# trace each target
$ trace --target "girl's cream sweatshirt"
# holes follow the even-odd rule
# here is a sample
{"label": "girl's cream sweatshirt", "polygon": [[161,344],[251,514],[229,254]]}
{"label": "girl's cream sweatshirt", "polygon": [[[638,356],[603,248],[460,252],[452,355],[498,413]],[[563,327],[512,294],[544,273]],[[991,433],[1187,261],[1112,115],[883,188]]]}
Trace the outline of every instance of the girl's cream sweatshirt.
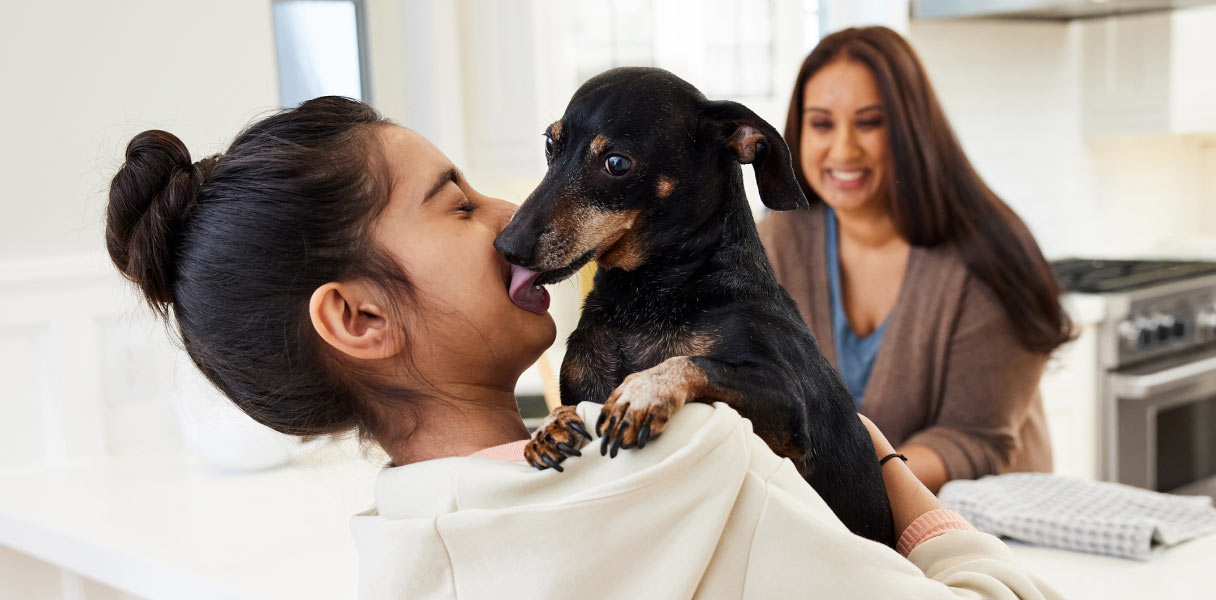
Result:
{"label": "girl's cream sweatshirt", "polygon": [[[975,531],[950,531],[919,544],[906,559],[888,547],[851,534],[787,460],[777,456],[752,432],[751,424],[726,405],[689,404],[673,417],[664,433],[641,450],[622,451],[614,460],[600,455],[595,444],[563,464],[566,472],[538,471],[525,464],[475,456],[438,459],[383,470],[375,486],[376,507],[353,518],[352,527],[360,557],[360,598],[649,598],[662,599],[695,598],[1059,598],[1058,594],[1020,567],[1007,547],[995,537]],[[585,403],[577,408],[585,423],[595,423],[600,405]]]}

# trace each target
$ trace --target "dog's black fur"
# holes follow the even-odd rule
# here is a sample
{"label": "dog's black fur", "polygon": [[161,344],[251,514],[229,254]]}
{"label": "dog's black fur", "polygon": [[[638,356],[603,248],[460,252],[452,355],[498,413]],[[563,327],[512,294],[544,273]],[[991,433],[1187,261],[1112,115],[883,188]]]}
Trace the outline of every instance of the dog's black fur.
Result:
{"label": "dog's black fur", "polygon": [[[645,445],[685,401],[726,402],[752,421],[756,432],[777,453],[789,458],[852,532],[889,545],[894,545],[892,518],[874,448],[839,374],[827,363],[789,294],[777,283],[758,236],[745,195],[740,163],[753,163],[762,202],[774,210],[790,210],[808,205],[794,177],[788,147],[774,128],[738,102],[709,101],[691,85],[668,72],[649,68],[618,68],[589,79],[574,95],[561,119],[546,132],[549,171],[494,244],[513,263],[541,272],[539,283],[551,283],[570,276],[591,259],[601,264],[568,347],[560,382],[563,405],[587,401],[606,403],[599,429],[604,429],[601,451]],[[543,426],[529,446],[529,460],[558,468],[577,438],[566,428],[578,418],[567,411]]]}

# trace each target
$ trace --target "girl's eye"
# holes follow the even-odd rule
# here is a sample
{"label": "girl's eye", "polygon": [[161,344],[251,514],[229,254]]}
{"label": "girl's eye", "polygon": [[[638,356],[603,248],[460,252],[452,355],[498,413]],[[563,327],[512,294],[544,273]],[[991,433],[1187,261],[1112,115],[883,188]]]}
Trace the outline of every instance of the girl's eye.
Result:
{"label": "girl's eye", "polygon": [[458,211],[469,213],[473,213],[480,206],[467,201],[458,206]]}
{"label": "girl's eye", "polygon": [[811,126],[812,128],[821,130],[828,129],[832,128],[832,123],[829,121],[812,121]]}
{"label": "girl's eye", "polygon": [[862,128],[875,128],[880,126],[884,123],[881,119],[876,119],[874,120],[870,120],[858,122],[858,126]]}

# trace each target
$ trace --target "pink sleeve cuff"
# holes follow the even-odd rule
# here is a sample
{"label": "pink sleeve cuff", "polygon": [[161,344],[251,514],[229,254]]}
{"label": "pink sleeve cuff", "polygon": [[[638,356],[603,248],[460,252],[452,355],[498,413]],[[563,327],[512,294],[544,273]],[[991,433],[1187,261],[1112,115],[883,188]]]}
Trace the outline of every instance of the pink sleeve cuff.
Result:
{"label": "pink sleeve cuff", "polygon": [[960,515],[948,509],[940,508],[925,513],[912,522],[900,536],[896,548],[901,555],[907,557],[914,548],[926,541],[952,530],[974,530],[973,526]]}

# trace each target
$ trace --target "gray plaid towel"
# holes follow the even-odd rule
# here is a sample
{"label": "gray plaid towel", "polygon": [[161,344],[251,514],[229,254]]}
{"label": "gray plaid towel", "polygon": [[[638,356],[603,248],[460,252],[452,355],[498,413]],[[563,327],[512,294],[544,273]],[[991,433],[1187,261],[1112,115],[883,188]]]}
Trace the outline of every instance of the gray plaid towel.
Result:
{"label": "gray plaid towel", "polygon": [[1034,544],[1077,551],[1144,560],[1149,558],[1154,543],[1170,546],[1216,531],[1216,512],[1209,497],[1169,495],[1115,483],[1097,482],[1049,474],[1017,473],[997,476],[987,476],[975,481],[953,480],[940,490],[939,499],[948,508],[964,516],[977,528],[992,534]]}

